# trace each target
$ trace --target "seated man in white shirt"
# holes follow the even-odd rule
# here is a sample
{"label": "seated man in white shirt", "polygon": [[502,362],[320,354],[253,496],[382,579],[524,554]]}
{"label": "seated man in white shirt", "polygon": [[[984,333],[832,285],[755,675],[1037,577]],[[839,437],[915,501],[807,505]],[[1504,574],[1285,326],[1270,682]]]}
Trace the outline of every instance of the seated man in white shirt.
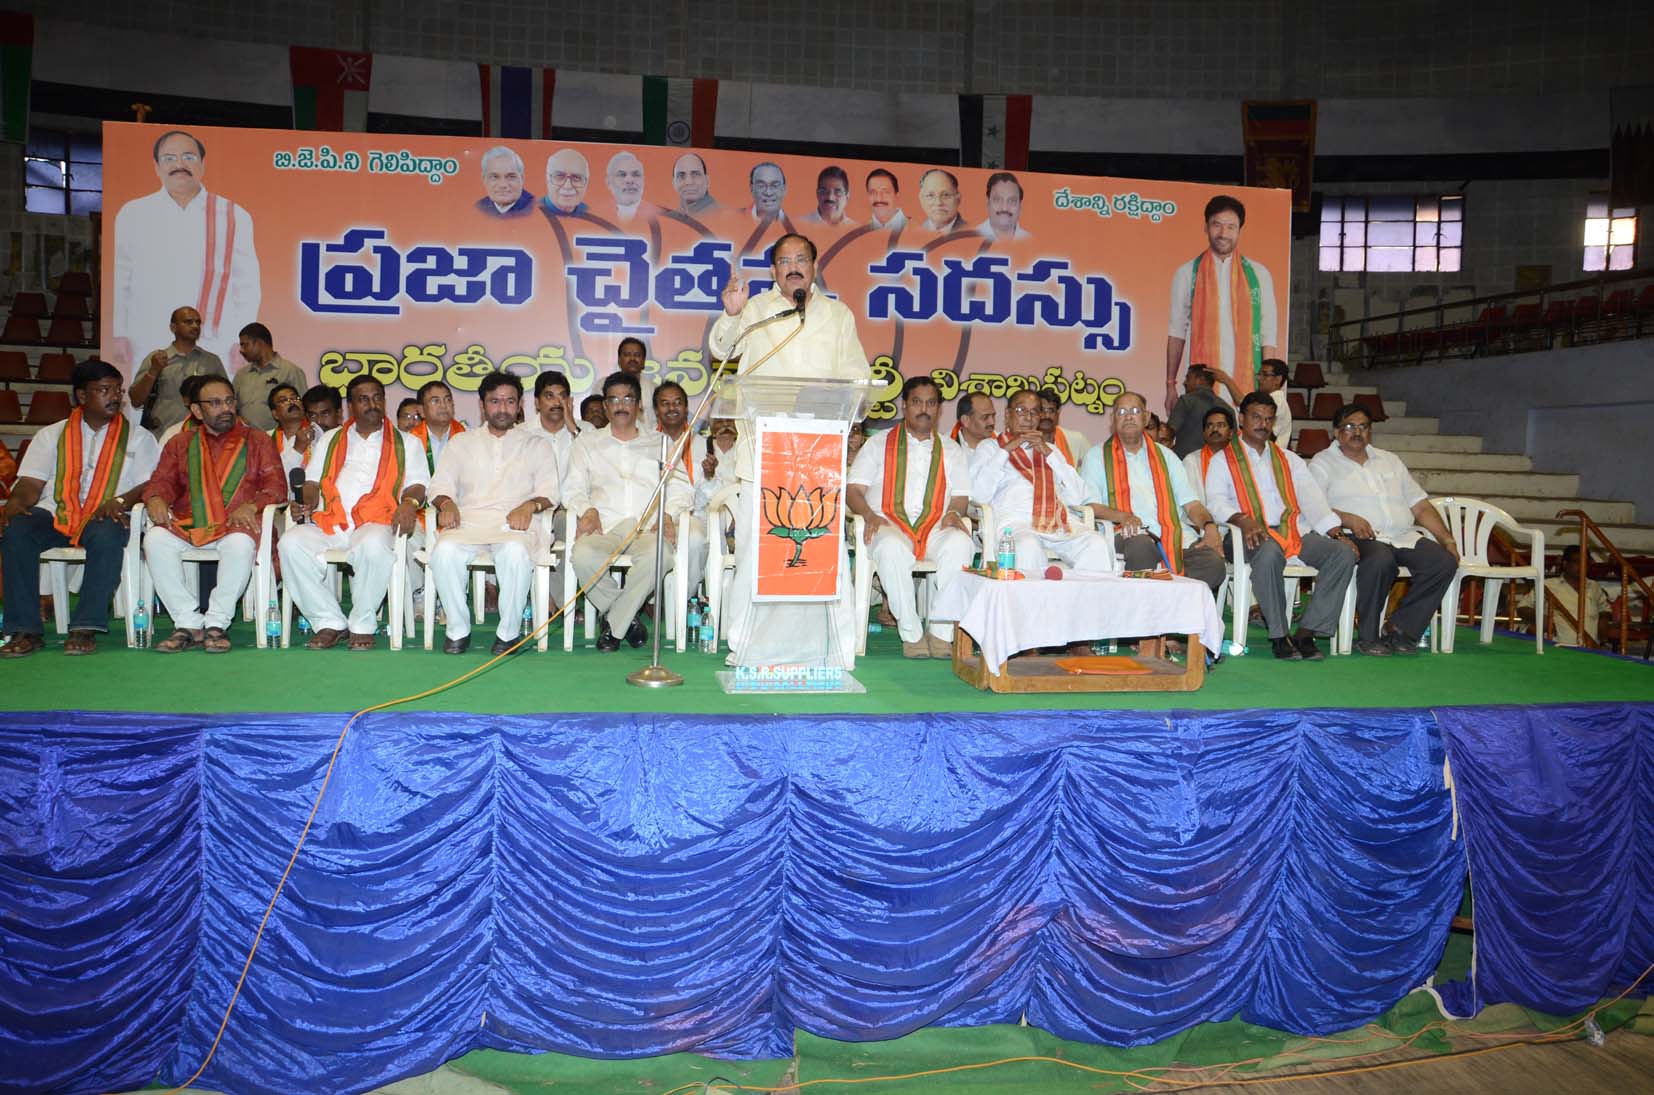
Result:
{"label": "seated man in white shirt", "polygon": [[1205,504],[1204,484],[1207,471],[1213,458],[1220,455],[1229,445],[1235,431],[1235,415],[1227,406],[1219,405],[1208,409],[1204,415],[1201,424],[1201,447],[1185,456],[1182,462],[1193,493]]}
{"label": "seated man in white shirt", "polygon": [[536,516],[556,506],[560,495],[558,465],[550,444],[538,430],[516,426],[522,395],[521,381],[512,374],[495,371],[482,379],[478,392],[485,426],[453,436],[445,448],[427,490],[436,518],[435,540],[429,557],[433,582],[446,616],[445,654],[462,654],[469,648],[472,612],[468,611],[469,564],[482,550],[490,551],[499,587],[498,602],[499,620],[491,655],[519,652],[524,612],[531,585],[534,557],[547,548],[550,536]]}
{"label": "seated man in white shirt", "polygon": [[[424,454],[418,443],[387,420],[382,382],[366,374],[351,379],[345,396],[351,416],[345,424],[324,434],[312,447],[306,461],[305,505],[311,520],[289,528],[277,543],[283,574],[296,605],[315,629],[307,649],[331,649],[348,636],[349,650],[370,650],[376,645],[377,611],[389,588],[395,557],[395,535],[408,535],[415,527],[429,477]],[[351,572],[351,609],[348,619],[329,581],[325,552],[344,549]]]}
{"label": "seated man in white shirt", "polygon": [[[1330,636],[1336,629],[1347,587],[1354,574],[1358,549],[1344,534],[1317,481],[1296,453],[1280,448],[1272,439],[1276,406],[1267,394],[1251,391],[1240,406],[1241,432],[1221,457],[1212,459],[1206,475],[1206,503],[1214,518],[1234,525],[1244,541],[1245,557],[1251,569],[1250,588],[1265,621],[1275,657],[1284,660],[1321,660],[1324,656],[1316,642],[1317,636]],[[1318,569],[1313,596],[1303,610],[1296,633],[1289,634],[1290,617],[1285,598],[1284,567],[1294,557]]]}
{"label": "seated man in white shirt", "polygon": [[[603,394],[608,426],[582,432],[571,449],[570,467],[564,479],[564,503],[578,530],[570,560],[593,608],[604,616],[597,648],[608,653],[619,649],[618,630],[632,648],[641,648],[649,637],[638,612],[655,587],[656,523],[653,519],[627,544],[628,536],[638,527],[660,475],[661,435],[638,427],[641,386],[635,374],[617,371],[604,380]],[[691,493],[680,466],[673,469],[661,499],[667,550],[660,561],[663,577],[675,565],[672,550]],[[606,574],[594,583],[608,559],[624,544],[632,562],[623,587],[617,588]]]}
{"label": "seated man in white shirt", "polygon": [[999,529],[983,528],[984,552],[1009,528],[1016,546],[1017,569],[1029,578],[1043,577],[1048,555],[1054,555],[1074,568],[1101,572],[1108,569],[1110,550],[1102,536],[1068,513],[1069,508],[1082,506],[1087,501],[1088,489],[1059,451],[1042,437],[1038,426],[1040,411],[1037,394],[1024,389],[1011,397],[1007,412],[1008,430],[993,442],[980,443],[973,452],[969,466],[973,499],[992,507]]}
{"label": "seated man in white shirt", "polygon": [[[896,621],[906,658],[951,658],[952,624],[932,623],[927,633],[915,601],[913,567],[918,559],[935,562],[935,573],[927,578],[932,597],[952,582],[971,560],[974,548],[963,519],[971,490],[966,452],[936,432],[935,425],[941,405],[940,389],[927,374],[907,379],[902,391],[903,422],[863,446],[847,476],[847,507],[866,520],[865,544],[885,590],[887,604]],[[869,490],[880,492],[870,499]]]}
{"label": "seated man in white shirt", "polygon": [[[1093,447],[1083,459],[1079,474],[1101,502],[1091,505],[1096,516],[1116,523],[1116,545],[1129,571],[1153,570],[1162,565],[1171,571],[1202,581],[1215,593],[1226,577],[1217,525],[1188,484],[1183,467],[1171,449],[1147,437],[1144,420],[1150,416],[1143,395],[1127,391],[1117,398],[1111,410],[1113,433],[1108,441]],[[1184,519],[1199,535],[1185,538]]]}
{"label": "seated man in white shirt", "polygon": [[[1412,654],[1458,567],[1458,547],[1426,494],[1396,455],[1371,445],[1372,422],[1366,410],[1349,403],[1338,410],[1333,421],[1336,444],[1317,454],[1308,466],[1343,525],[1354,539],[1360,558],[1357,576],[1358,649],[1365,655]],[[1400,565],[1411,573],[1410,587],[1389,618],[1385,635],[1380,636],[1380,619]],[[1419,534],[1415,522],[1436,537],[1434,541]]]}

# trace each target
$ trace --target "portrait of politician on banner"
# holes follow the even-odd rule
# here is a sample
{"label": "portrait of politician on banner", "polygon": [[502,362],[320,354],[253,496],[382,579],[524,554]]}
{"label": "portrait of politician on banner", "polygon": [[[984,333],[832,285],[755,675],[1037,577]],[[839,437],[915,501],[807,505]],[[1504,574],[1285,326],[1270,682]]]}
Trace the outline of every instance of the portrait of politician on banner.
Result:
{"label": "portrait of politician on banner", "polygon": [[753,602],[796,601],[828,601],[840,597],[842,591],[843,495],[846,465],[847,435],[844,426],[804,418],[759,417],[755,459],[755,525],[758,535]]}

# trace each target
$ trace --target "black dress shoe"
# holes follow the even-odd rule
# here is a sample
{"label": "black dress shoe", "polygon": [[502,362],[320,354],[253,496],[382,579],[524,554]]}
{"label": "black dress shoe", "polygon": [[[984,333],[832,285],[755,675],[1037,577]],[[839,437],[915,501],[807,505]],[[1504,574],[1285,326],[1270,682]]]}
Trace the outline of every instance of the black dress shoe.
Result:
{"label": "black dress shoe", "polygon": [[616,652],[619,648],[619,641],[612,632],[607,619],[602,619],[600,626],[600,632],[596,642],[596,648],[603,652]]}
{"label": "black dress shoe", "polygon": [[635,617],[625,634],[625,640],[629,646],[635,649],[644,646],[648,641],[648,633],[641,617]]}
{"label": "black dress shoe", "polygon": [[1356,650],[1360,653],[1367,656],[1389,656],[1392,652],[1390,644],[1382,639],[1375,639],[1371,640],[1357,640],[1354,645]]}
{"label": "black dress shoe", "polygon": [[1274,656],[1281,660],[1302,660],[1303,655],[1290,638],[1285,637],[1271,638],[1271,645]]}
{"label": "black dress shoe", "polygon": [[1325,656],[1317,644],[1314,634],[1300,634],[1293,639],[1294,644],[1304,660],[1309,661],[1318,661],[1323,660]]}
{"label": "black dress shoe", "polygon": [[445,639],[442,648],[444,654],[456,655],[465,653],[468,649],[470,644],[470,634],[460,639]]}
{"label": "black dress shoe", "polygon": [[529,645],[520,638],[515,640],[507,640],[496,638],[491,647],[490,653],[494,656],[510,653],[514,655],[521,652]]}
{"label": "black dress shoe", "polygon": [[1408,637],[1398,632],[1393,631],[1384,636],[1383,641],[1393,654],[1404,656],[1416,655],[1418,651],[1417,639]]}

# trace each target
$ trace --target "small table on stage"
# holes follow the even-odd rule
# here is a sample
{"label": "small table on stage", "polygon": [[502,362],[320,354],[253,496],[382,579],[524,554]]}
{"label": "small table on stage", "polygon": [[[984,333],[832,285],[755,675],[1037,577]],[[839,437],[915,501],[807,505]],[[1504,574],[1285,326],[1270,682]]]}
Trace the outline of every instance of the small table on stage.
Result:
{"label": "small table on stage", "polygon": [[[1074,572],[1060,580],[1002,581],[967,572],[948,585],[931,607],[931,619],[957,622],[952,661],[956,675],[980,689],[1008,692],[1194,691],[1204,683],[1204,651],[1220,649],[1223,628],[1207,585],[1184,576],[1163,580]],[[1009,656],[1020,651],[1099,639],[1165,635],[1187,634],[1186,664],[1180,666],[1159,656],[1137,656],[1145,672],[1126,675],[1071,674],[1055,666],[1055,657],[1029,656],[1012,661]]]}

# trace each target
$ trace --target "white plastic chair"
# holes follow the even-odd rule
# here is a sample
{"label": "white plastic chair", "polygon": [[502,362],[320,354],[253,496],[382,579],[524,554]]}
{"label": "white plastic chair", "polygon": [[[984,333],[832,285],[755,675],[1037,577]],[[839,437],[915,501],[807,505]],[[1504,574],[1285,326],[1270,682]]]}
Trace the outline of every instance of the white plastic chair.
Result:
{"label": "white plastic chair", "polygon": [[[393,560],[391,578],[385,601],[387,630],[390,650],[402,650],[405,637],[413,638],[413,621],[406,607],[409,600],[407,576],[408,556],[406,535],[397,534],[393,541]],[[349,566],[346,549],[329,549],[323,553],[324,564],[334,568],[334,585],[336,595],[342,596],[343,570]],[[281,647],[288,648],[290,644],[293,607],[290,590],[284,581],[281,594]]]}
{"label": "white plastic chair", "polygon": [[[672,572],[666,576],[662,609],[662,626],[667,629],[667,634],[678,635],[683,632],[690,584],[688,572],[688,535],[678,535],[675,544],[669,545],[674,561]],[[565,651],[572,651],[574,644],[573,615],[578,607],[576,595],[580,587],[572,557],[578,533],[578,515],[569,513],[566,523],[567,556],[571,563],[564,568],[563,608],[565,613],[565,625],[563,631]],[[615,581],[615,572],[632,568],[634,558],[628,553],[623,553],[610,563],[610,574],[603,576],[600,581]],[[588,607],[585,613],[584,632],[588,643],[596,640],[598,626],[597,612]],[[638,536],[655,536],[654,530],[639,531]],[[680,524],[691,519],[686,513]]]}
{"label": "white plastic chair", "polygon": [[[1443,641],[1442,617],[1440,607],[1432,615],[1429,626],[1430,630],[1429,646],[1432,653],[1439,652]],[[1355,628],[1352,621],[1352,626],[1340,629],[1338,638],[1340,647],[1339,654],[1348,655],[1352,652]],[[1384,622],[1387,617],[1388,597],[1381,611],[1378,630],[1382,635]],[[1399,565],[1397,573],[1398,579],[1411,577],[1410,569]],[[1415,525],[1413,530],[1425,536],[1429,536],[1428,531]],[[1355,582],[1352,578],[1351,589],[1355,588]]]}
{"label": "white plastic chair", "polygon": [[715,644],[722,631],[722,610],[734,580],[735,562],[734,553],[727,545],[725,528],[734,528],[736,519],[735,509],[740,483],[730,483],[713,494],[707,504],[706,513],[707,560],[703,579],[707,597],[706,615],[711,618]]}
{"label": "white plastic chair", "polygon": [[[562,544],[555,539],[554,510],[548,510],[536,516],[535,520],[542,523],[548,547],[531,558],[533,573],[529,595],[531,616],[530,631],[540,632],[535,646],[540,653],[548,649],[547,635],[541,629],[549,616],[551,572],[555,569]],[[433,516],[430,527],[435,534],[426,547],[411,553],[411,561],[423,569],[425,593],[422,618],[424,650],[431,651],[434,646],[436,602],[437,598],[429,561],[441,534],[435,530]],[[474,627],[483,625],[486,614],[486,574],[495,568],[491,551],[483,550],[467,564],[472,576],[471,607]]]}
{"label": "white plastic chair", "polygon": [[[1238,646],[1245,646],[1252,599],[1250,584],[1250,567],[1245,558],[1244,537],[1238,528],[1233,528],[1229,539],[1228,584],[1233,596],[1233,611],[1231,625],[1231,641]],[[1335,632],[1329,646],[1334,655],[1348,654],[1353,643],[1356,584],[1353,575],[1346,588]],[[1297,600],[1298,586],[1303,579],[1315,579],[1318,573],[1317,569],[1301,562],[1294,563],[1289,560],[1284,567],[1285,600],[1289,617]]]}
{"label": "white plastic chair", "polygon": [[[1465,579],[1482,580],[1485,588],[1481,603],[1480,643],[1491,644],[1499,596],[1505,582],[1531,581],[1535,586],[1534,620],[1544,621],[1545,579],[1544,575],[1545,543],[1542,530],[1519,524],[1503,509],[1477,499],[1446,497],[1431,500],[1460,549],[1459,567],[1442,600],[1441,652],[1452,653],[1461,585]],[[1488,546],[1495,527],[1505,528],[1512,536],[1527,539],[1531,560],[1527,566],[1492,565],[1488,557]],[[1544,654],[1543,627],[1535,625],[1536,653]]]}
{"label": "white plastic chair", "polygon": [[[872,583],[876,569],[865,541],[866,519],[858,514],[852,514],[850,522],[851,549],[853,553],[852,572],[856,618],[860,624],[856,654],[865,657],[870,613]],[[916,585],[916,605],[921,620],[929,621],[928,578],[936,572],[934,561],[919,559],[913,565],[912,578]],[[965,521],[967,535],[972,534],[972,522],[968,516]]]}
{"label": "white plastic chair", "polygon": [[[133,507],[130,518],[129,533],[122,557],[121,577],[113,598],[113,614],[124,619],[128,647],[134,647],[137,641],[132,616],[140,597],[141,547],[141,533],[139,526],[144,514],[144,505],[140,503]],[[46,569],[49,589],[53,598],[54,624],[59,636],[68,634],[70,615],[68,566],[85,564],[85,549],[75,546],[66,546],[45,550],[40,557],[40,564]]]}
{"label": "white plastic chair", "polygon": [[[261,533],[255,557],[253,574],[241,599],[243,621],[254,621],[255,642],[258,649],[265,649],[269,644],[261,614],[274,594],[276,580],[273,562],[274,523],[278,511],[285,511],[288,502],[263,507],[260,515]],[[218,562],[217,552],[206,548],[190,548],[181,556],[186,565],[187,580],[198,589],[200,564]],[[146,558],[138,570],[140,599],[147,603],[154,601],[154,586]],[[145,509],[141,515],[135,514],[132,523],[132,535],[129,539],[129,550],[141,545],[142,538],[151,525]]]}

